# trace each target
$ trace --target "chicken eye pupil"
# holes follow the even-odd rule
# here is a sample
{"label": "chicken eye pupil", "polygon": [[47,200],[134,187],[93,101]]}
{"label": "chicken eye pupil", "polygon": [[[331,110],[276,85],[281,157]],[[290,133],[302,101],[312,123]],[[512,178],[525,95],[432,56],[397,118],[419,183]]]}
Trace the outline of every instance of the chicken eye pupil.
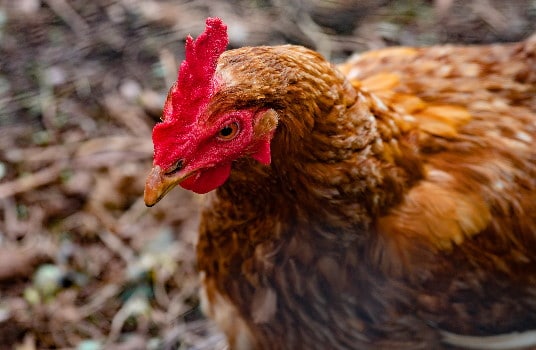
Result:
{"label": "chicken eye pupil", "polygon": [[222,128],[218,133],[218,137],[223,140],[230,140],[236,136],[238,132],[239,128],[238,123],[234,122],[232,123],[227,125]]}
{"label": "chicken eye pupil", "polygon": [[232,134],[233,130],[230,126],[227,126],[222,129],[221,128],[220,134],[221,136],[226,137],[227,137]]}

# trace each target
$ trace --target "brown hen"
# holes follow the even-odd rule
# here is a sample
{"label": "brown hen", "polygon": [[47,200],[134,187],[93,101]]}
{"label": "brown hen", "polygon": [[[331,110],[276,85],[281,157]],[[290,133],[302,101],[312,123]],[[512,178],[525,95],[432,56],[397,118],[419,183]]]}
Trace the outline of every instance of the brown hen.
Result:
{"label": "brown hen", "polygon": [[177,184],[200,193],[210,192],[202,217],[198,247],[198,264],[203,277],[205,310],[225,331],[232,349],[439,349],[451,346],[474,348],[509,348],[536,344],[536,287],[536,36],[522,43],[467,47],[391,48],[362,54],[335,68],[317,53],[299,46],[249,47],[223,52],[227,43],[226,28],[219,19],[208,19],[206,31],[195,41],[188,39],[186,60],[181,66],[178,82],[171,89],[161,122],[154,129],[155,161],[144,192],[147,205],[153,205]]}

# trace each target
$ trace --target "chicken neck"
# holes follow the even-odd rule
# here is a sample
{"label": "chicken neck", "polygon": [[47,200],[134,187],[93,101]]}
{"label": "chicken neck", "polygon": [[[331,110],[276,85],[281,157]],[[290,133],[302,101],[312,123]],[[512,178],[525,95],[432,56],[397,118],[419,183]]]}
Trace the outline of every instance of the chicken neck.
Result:
{"label": "chicken neck", "polygon": [[245,48],[226,52],[220,59],[219,73],[226,86],[215,99],[220,107],[226,105],[225,100],[231,100],[240,107],[256,106],[275,110],[279,117],[279,124],[271,144],[272,163],[269,168],[246,158],[235,163],[230,180],[217,192],[220,197],[227,198],[238,206],[249,205],[255,214],[268,210],[274,214],[288,217],[284,220],[313,221],[323,220],[356,231],[368,232],[373,220],[401,200],[404,189],[421,176],[422,168],[414,147],[411,132],[402,133],[395,121],[401,119],[374,95],[353,87],[339,71],[317,54],[304,48],[288,46]]}

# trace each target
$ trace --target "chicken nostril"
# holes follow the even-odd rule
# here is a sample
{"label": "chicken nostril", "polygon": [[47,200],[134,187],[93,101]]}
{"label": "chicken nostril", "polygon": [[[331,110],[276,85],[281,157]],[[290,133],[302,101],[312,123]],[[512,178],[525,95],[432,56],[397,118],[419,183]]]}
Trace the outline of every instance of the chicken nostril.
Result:
{"label": "chicken nostril", "polygon": [[180,159],[171,166],[168,171],[166,171],[165,175],[172,175],[183,169],[184,165],[184,160],[182,159]]}

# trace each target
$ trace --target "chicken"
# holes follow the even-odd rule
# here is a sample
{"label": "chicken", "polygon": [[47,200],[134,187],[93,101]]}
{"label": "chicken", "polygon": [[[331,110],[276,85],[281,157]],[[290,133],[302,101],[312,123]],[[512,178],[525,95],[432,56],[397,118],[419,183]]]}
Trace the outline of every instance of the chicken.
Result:
{"label": "chicken", "polygon": [[536,238],[536,37],[514,44],[463,47],[389,48],[358,55],[336,68],[317,53],[301,46],[247,47],[225,51],[228,41],[225,25],[218,18],[208,18],[205,31],[195,40],[187,38],[186,55],[164,107],[162,121],[153,128],[154,164],[146,183],[144,202],[151,207],[176,185],[207,196],[200,227],[197,255],[203,288],[203,307],[227,335],[231,349],[433,349],[495,346],[507,348],[530,344],[536,337]]}

